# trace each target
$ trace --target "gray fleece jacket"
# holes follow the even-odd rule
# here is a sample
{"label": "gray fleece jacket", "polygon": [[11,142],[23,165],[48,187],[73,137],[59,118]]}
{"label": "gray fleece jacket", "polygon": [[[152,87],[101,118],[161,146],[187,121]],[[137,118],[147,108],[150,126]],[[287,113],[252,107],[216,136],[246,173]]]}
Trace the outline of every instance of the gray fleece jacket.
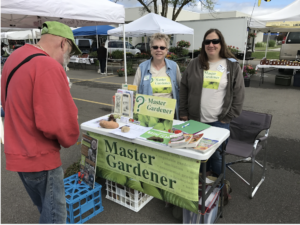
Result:
{"label": "gray fleece jacket", "polygon": [[[180,89],[180,105],[179,112],[180,116],[188,116],[189,119],[193,120],[200,121],[201,117],[201,106],[200,108],[203,83],[203,70],[200,64],[198,56],[190,62],[183,75],[181,80]],[[219,121],[224,121],[222,122],[228,123],[234,118],[239,116],[242,110],[243,103],[244,99],[244,91],[245,91],[243,75],[239,64],[237,60],[233,59],[227,59],[227,75],[228,83],[221,114],[218,117]]]}

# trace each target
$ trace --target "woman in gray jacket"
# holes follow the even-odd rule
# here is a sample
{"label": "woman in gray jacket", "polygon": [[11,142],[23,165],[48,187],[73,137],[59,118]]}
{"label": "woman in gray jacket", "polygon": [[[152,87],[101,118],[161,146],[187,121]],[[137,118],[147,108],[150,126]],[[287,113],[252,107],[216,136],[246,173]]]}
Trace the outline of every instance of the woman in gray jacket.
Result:
{"label": "woman in gray jacket", "polygon": [[[229,124],[232,119],[239,116],[241,112],[244,99],[244,83],[241,69],[239,63],[227,47],[222,33],[217,29],[210,29],[205,33],[202,44],[202,48],[199,56],[190,62],[182,77],[180,88],[180,107],[179,109],[180,119],[184,121],[190,119],[202,122],[214,126],[224,128],[229,130]],[[207,162],[207,170],[219,175],[222,170],[222,157],[217,150]]]}

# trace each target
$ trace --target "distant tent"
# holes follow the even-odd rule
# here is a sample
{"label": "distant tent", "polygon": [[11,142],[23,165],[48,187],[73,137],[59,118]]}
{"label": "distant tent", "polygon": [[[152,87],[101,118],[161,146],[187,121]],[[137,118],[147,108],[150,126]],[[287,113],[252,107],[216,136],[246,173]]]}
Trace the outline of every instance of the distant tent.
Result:
{"label": "distant tent", "polygon": [[98,35],[107,35],[107,31],[115,28],[115,27],[107,25],[100,25],[98,26],[87,26],[83,27],[73,30],[74,37],[75,36],[81,36]]}

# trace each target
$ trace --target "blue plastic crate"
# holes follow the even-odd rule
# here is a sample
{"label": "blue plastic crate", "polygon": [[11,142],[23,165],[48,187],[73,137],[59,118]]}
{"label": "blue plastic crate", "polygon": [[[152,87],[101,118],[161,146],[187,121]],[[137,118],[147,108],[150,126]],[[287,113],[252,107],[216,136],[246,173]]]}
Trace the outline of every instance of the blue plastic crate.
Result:
{"label": "blue plastic crate", "polygon": [[92,189],[86,184],[82,181],[80,185],[78,182],[78,174],[73,175],[64,179],[65,193],[66,201],[67,215],[67,219],[66,224],[72,224],[76,223],[81,224],[85,222],[93,217],[103,211],[101,192],[102,185],[95,182],[95,187],[96,188]]}

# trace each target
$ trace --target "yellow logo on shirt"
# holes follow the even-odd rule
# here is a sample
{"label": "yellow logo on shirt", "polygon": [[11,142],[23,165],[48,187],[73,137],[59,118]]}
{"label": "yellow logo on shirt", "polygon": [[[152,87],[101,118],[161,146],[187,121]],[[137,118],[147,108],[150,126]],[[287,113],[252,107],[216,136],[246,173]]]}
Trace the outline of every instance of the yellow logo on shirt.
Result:
{"label": "yellow logo on shirt", "polygon": [[222,76],[223,73],[219,71],[217,71],[205,70],[204,73],[203,84],[203,88],[212,89],[218,90],[219,86]]}
{"label": "yellow logo on shirt", "polygon": [[171,81],[169,77],[155,77],[151,79],[151,86],[154,94],[155,93],[166,93],[171,94],[172,92],[172,86]]}

